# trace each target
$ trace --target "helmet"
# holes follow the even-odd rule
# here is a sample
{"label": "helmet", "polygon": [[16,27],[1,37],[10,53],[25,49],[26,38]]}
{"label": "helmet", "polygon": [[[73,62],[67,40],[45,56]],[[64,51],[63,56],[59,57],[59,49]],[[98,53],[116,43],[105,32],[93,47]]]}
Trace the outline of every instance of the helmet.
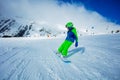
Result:
{"label": "helmet", "polygon": [[68,22],[65,26],[68,28],[69,27],[73,27],[73,23],[72,22]]}

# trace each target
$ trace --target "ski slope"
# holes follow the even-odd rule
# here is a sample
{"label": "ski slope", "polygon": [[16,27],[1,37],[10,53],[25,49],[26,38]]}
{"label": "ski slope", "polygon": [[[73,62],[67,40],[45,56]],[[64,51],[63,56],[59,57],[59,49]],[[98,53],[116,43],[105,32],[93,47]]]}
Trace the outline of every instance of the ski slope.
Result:
{"label": "ski slope", "polygon": [[52,51],[57,50],[57,49],[63,41],[65,37],[61,38],[51,38],[47,39],[43,38],[44,39],[38,38],[1,38],[0,41],[0,80],[120,80],[120,35],[115,34],[113,35],[107,35],[91,36],[87,36],[79,37],[79,47],[75,48],[73,44],[69,51],[68,59],[71,60],[71,63],[65,63],[60,60]]}

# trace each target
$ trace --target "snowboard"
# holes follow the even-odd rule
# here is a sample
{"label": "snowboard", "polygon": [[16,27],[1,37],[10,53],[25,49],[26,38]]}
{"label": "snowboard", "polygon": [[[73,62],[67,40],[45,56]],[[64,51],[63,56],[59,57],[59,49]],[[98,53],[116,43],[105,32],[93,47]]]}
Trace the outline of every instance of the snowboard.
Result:
{"label": "snowboard", "polygon": [[68,58],[62,58],[60,53],[59,55],[56,51],[55,52],[54,50],[55,55],[62,61],[66,63],[71,63],[70,59],[69,61]]}

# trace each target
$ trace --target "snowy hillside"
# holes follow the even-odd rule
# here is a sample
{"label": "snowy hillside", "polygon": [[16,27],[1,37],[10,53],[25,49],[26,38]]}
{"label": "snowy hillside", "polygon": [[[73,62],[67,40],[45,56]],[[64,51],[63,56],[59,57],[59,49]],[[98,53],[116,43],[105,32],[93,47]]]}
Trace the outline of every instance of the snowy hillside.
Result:
{"label": "snowy hillside", "polygon": [[42,36],[51,37],[49,36],[54,37],[58,36],[56,35],[61,35],[61,32],[63,35],[63,32],[62,32],[56,28],[54,28],[54,26],[46,24],[43,24],[43,22],[38,22],[31,20],[33,21],[29,20],[25,20],[21,18],[16,18],[16,16],[13,20],[13,18],[9,18],[8,20],[8,18],[4,18],[0,19],[0,37],[44,37]]}
{"label": "snowy hillside", "polygon": [[[64,27],[65,23],[64,25],[56,24],[58,23],[54,24],[50,24],[47,22],[42,21],[38,21],[34,20],[36,21],[29,19],[25,19],[21,17],[17,17],[19,16],[11,18],[1,18],[0,16],[0,37],[54,37],[58,36],[65,35],[66,30],[68,30]],[[93,35],[108,34],[113,34],[120,33],[120,29],[119,27],[113,28],[115,27],[114,25],[110,27],[111,26],[106,26],[106,28],[104,28],[101,30],[100,30],[95,27],[88,26],[88,28],[82,28],[82,25],[81,27],[79,23],[79,26],[76,27],[75,25],[76,28],[79,36],[86,35]]]}
{"label": "snowy hillside", "polygon": [[60,60],[52,51],[57,49],[64,39],[65,38],[53,38],[49,39],[31,38],[1,38],[0,41],[0,80],[120,80],[120,35],[100,35],[98,36],[89,36],[79,37],[79,47],[75,48],[74,45],[70,48],[69,52],[68,59],[71,60],[71,63],[65,63]]}

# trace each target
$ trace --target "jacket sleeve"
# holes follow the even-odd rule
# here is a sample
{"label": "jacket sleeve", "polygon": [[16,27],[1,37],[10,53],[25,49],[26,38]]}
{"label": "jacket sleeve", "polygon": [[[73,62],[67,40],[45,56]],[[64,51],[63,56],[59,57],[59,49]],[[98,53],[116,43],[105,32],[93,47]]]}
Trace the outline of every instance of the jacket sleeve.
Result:
{"label": "jacket sleeve", "polygon": [[72,31],[74,34],[76,38],[76,42],[78,42],[78,35],[75,27]]}

